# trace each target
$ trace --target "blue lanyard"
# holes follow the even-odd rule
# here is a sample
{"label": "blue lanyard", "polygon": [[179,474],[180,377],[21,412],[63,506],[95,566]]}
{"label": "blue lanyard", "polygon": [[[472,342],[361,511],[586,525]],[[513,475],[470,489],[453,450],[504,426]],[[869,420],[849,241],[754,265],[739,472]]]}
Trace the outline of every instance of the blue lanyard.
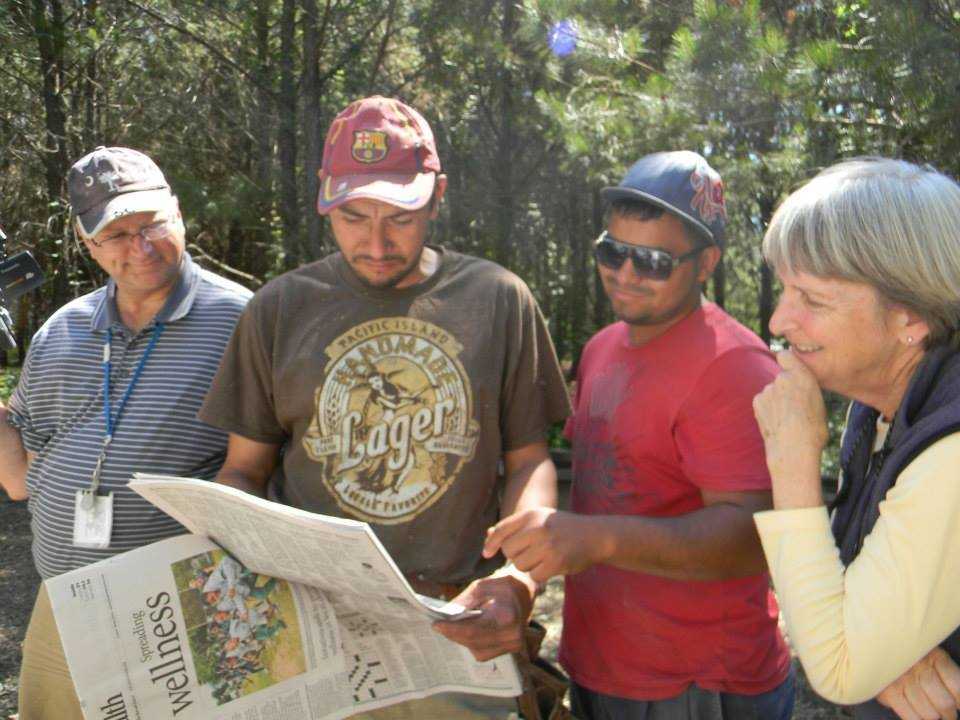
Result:
{"label": "blue lanyard", "polygon": [[110,393],[112,329],[108,329],[107,338],[104,345],[103,364],[103,372],[104,416],[106,432],[105,444],[109,444],[121,414],[139,379],[148,358],[153,350],[164,327],[163,323],[157,322],[148,345],[135,369],[130,381],[119,404],[114,418],[111,411]]}
{"label": "blue lanyard", "polygon": [[110,389],[112,329],[108,329],[107,337],[103,347],[103,396],[105,431],[105,435],[102,448],[93,473],[89,497],[92,506],[92,496],[96,494],[99,486],[101,470],[106,457],[107,449],[111,442],[114,432],[124,408],[138,381],[148,358],[156,345],[164,326],[162,322],[157,322],[150,340],[117,407],[116,416],[111,412]]}

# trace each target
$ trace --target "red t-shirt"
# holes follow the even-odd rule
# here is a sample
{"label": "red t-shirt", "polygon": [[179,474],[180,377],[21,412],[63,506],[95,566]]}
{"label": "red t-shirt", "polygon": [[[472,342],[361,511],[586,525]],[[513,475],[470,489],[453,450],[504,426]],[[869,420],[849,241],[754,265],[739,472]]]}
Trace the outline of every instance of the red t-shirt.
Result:
{"label": "red t-shirt", "polygon": [[[580,363],[574,414],[565,429],[574,446],[573,511],[584,514],[676,516],[703,508],[701,490],[728,491],[764,490],[770,487],[763,444],[752,410],[752,399],[779,371],[768,349],[754,334],[709,302],[640,348],[629,345],[628,326],[621,321],[600,331],[586,346]],[[566,578],[560,661],[577,684],[605,694],[645,701],[675,697],[693,682],[704,689],[756,695],[774,688],[786,677],[791,659],[777,627],[777,609],[766,574],[722,581],[679,581],[597,564],[583,572]]]}

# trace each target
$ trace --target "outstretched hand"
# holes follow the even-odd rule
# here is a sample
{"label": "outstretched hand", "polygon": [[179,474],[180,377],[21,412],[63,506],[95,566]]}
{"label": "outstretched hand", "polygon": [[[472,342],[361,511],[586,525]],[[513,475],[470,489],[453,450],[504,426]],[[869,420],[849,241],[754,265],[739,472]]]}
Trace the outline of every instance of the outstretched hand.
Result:
{"label": "outstretched hand", "polygon": [[456,621],[439,621],[434,623],[433,628],[447,638],[468,648],[478,661],[490,660],[506,653],[522,652],[524,645],[524,632],[532,611],[534,595],[533,589],[514,576],[484,578],[474,581],[459,595],[451,600],[469,609],[480,609],[480,616]]}
{"label": "outstretched hand", "polygon": [[543,582],[556,575],[575,574],[602,560],[604,556],[604,544],[591,516],[581,515],[543,507],[527,510],[508,516],[489,529],[483,551],[484,557],[491,557],[501,550],[518,569],[528,572],[534,581]]}

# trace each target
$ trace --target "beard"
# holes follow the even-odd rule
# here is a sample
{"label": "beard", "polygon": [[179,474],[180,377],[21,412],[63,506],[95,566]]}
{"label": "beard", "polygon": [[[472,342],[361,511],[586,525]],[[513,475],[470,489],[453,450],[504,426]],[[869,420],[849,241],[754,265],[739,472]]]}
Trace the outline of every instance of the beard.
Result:
{"label": "beard", "polygon": [[[390,274],[370,277],[362,272],[363,261],[372,259],[364,255],[357,255],[349,259],[348,265],[361,284],[372,289],[387,289],[394,288],[415,273],[419,267],[422,249],[404,265],[397,265],[396,269]],[[406,259],[401,256],[387,255],[382,260],[398,263],[402,263]],[[359,264],[359,268],[354,266]]]}
{"label": "beard", "polygon": [[604,285],[614,313],[617,319],[631,326],[642,327],[658,326],[678,320],[699,306],[702,288],[700,283],[691,283],[690,287],[668,305],[656,302],[657,291],[641,288],[628,288],[629,292],[635,295],[635,298],[618,300],[611,297],[616,286],[605,280]]}

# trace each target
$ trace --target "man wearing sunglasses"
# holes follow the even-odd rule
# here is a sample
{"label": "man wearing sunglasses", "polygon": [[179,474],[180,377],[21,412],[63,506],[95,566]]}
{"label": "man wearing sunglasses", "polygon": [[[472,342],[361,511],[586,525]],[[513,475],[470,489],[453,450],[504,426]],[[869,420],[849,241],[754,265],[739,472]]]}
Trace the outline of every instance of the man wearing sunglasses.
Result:
{"label": "man wearing sunglasses", "polygon": [[504,519],[491,532],[484,552],[502,551],[538,582],[557,574],[566,574],[563,633],[559,658],[573,679],[573,709],[576,717],[687,720],[784,720],[790,716],[794,693],[789,654],[777,629],[777,612],[751,513],[770,506],[771,498],[762,440],[752,414],[752,397],[777,373],[777,365],[760,339],[702,296],[703,286],[721,258],[726,215],[721,179],[702,156],[692,152],[666,152],[641,158],[618,185],[602,192],[610,204],[606,228],[594,246],[599,274],[619,322],[600,331],[585,347],[579,366],[575,412],[565,428],[574,448],[573,513],[539,509]]}
{"label": "man wearing sunglasses", "polygon": [[[194,264],[185,250],[185,231],[177,201],[158,166],[142,152],[120,147],[99,147],[76,162],[69,172],[67,183],[77,234],[89,254],[108,276],[106,285],[61,307],[34,335],[8,410],[0,405],[0,481],[12,499],[28,499],[32,521],[34,562],[44,579],[182,532],[183,527],[126,487],[133,471],[212,479],[224,461],[227,436],[196,417],[230,334],[251,292]],[[20,686],[20,720],[80,720],[83,716],[68,670],[46,593],[41,587],[24,641]]]}

